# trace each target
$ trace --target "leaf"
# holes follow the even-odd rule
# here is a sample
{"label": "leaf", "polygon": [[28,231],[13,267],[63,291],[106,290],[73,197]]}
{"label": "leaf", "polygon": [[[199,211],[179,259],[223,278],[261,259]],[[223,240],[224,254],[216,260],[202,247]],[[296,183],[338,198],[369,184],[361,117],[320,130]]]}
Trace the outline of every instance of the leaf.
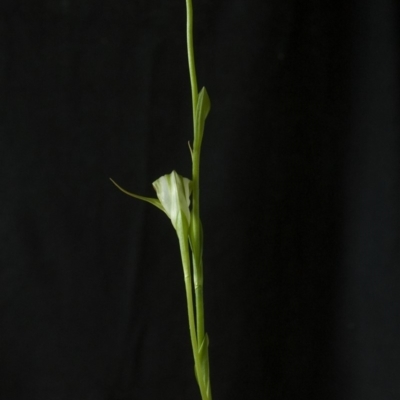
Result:
{"label": "leaf", "polygon": [[209,339],[207,334],[206,333],[198,351],[202,376],[203,381],[206,385],[207,395],[211,394],[210,393],[210,386],[209,365],[209,360],[208,351],[209,343]]}
{"label": "leaf", "polygon": [[198,97],[198,101],[196,110],[195,123],[194,142],[193,147],[199,152],[202,140],[204,131],[205,121],[207,117],[211,107],[209,96],[204,86],[200,92]]}
{"label": "leaf", "polygon": [[160,201],[156,198],[151,198],[138,195],[131,193],[124,189],[120,186],[111,178],[109,178],[114,185],[121,191],[126,194],[130,196],[147,202],[155,206],[164,212],[166,212],[165,211]]}

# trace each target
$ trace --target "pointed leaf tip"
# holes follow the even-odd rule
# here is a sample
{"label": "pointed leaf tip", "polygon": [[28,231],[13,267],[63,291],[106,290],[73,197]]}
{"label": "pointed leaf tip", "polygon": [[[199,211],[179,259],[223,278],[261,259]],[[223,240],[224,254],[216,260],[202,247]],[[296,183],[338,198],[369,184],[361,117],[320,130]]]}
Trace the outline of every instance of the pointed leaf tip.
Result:
{"label": "pointed leaf tip", "polygon": [[140,200],[145,201],[155,206],[164,212],[166,212],[165,211],[161,203],[157,198],[153,198],[137,195],[133,193],[129,192],[116,183],[112,178],[109,178],[112,183],[122,192],[130,196]]}

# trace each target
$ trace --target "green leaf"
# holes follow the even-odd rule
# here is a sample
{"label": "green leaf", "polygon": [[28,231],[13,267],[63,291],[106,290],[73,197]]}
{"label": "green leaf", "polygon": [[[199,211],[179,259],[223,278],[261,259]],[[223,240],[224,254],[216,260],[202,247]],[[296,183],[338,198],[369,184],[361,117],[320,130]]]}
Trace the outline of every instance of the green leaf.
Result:
{"label": "green leaf", "polygon": [[201,378],[206,385],[207,395],[209,395],[210,391],[210,386],[209,365],[209,360],[208,351],[209,343],[209,339],[207,334],[206,333],[198,351],[200,363],[201,371],[203,376]]}
{"label": "green leaf", "polygon": [[200,92],[198,98],[196,113],[195,119],[194,146],[193,146],[195,151],[199,151],[200,149],[204,131],[205,121],[210,110],[211,106],[210,100],[207,92],[204,86]]}
{"label": "green leaf", "polygon": [[165,211],[160,201],[156,198],[151,198],[138,195],[135,194],[127,191],[120,186],[111,178],[109,178],[114,185],[121,191],[126,194],[130,196],[147,202],[155,206],[164,212],[166,212]]}

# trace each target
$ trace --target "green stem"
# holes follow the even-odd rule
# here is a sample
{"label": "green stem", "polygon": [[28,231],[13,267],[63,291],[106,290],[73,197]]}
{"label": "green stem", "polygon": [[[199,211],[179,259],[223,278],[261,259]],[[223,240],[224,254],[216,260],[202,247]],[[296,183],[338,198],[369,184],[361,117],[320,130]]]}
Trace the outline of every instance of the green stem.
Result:
{"label": "green stem", "polygon": [[196,310],[197,334],[198,342],[201,343],[204,337],[204,316],[203,293],[203,275],[202,252],[202,242],[199,200],[199,181],[200,159],[200,146],[197,146],[196,139],[195,141],[193,150],[192,165],[192,201],[191,224],[190,228],[193,257],[193,275],[195,291]]}
{"label": "green stem", "polygon": [[201,144],[197,137],[199,137],[196,124],[196,114],[198,99],[198,90],[194,56],[193,35],[193,12],[191,0],[186,0],[187,18],[187,46],[189,69],[191,85],[193,114],[194,140],[192,158],[192,217],[191,222],[193,261],[193,270],[195,290],[197,333],[197,338],[200,344],[204,337],[204,317],[203,294],[203,276],[201,254],[201,249],[199,199],[199,183],[200,161],[200,148]]}
{"label": "green stem", "polygon": [[[196,123],[196,116],[199,96],[198,92],[193,42],[193,17],[192,0],[186,0],[187,22],[187,47],[189,71],[190,76],[192,100],[193,126],[194,139],[193,143],[192,160],[192,206],[190,226],[190,242],[192,251],[193,273],[193,282],[195,290],[195,296],[197,340],[195,348],[192,341],[197,379],[201,394],[202,400],[211,400],[211,390],[207,395],[207,385],[209,385],[209,376],[203,369],[202,360],[204,364],[204,355],[203,353],[200,360],[199,348],[205,339],[204,316],[203,285],[202,240],[202,230],[200,218],[199,193],[200,160],[201,138],[201,132],[198,132],[198,127]],[[189,255],[188,241],[180,238],[181,247],[186,246],[185,252]],[[191,296],[190,301],[191,307],[193,307],[193,300]],[[189,280],[186,284],[186,273],[185,275],[185,285],[189,286]],[[190,293],[192,293],[192,282],[190,282]],[[206,356],[208,365],[208,353]],[[193,329],[193,322],[190,329]],[[190,263],[189,268],[190,273]]]}
{"label": "green stem", "polygon": [[[195,291],[196,313],[196,321],[197,333],[198,343],[202,343],[205,334],[204,325],[204,310],[203,291],[203,287],[202,283],[195,283]],[[198,269],[202,269],[202,265],[201,267],[197,267]],[[194,269],[195,271],[195,266]]]}
{"label": "green stem", "polygon": [[194,54],[193,39],[193,17],[192,0],[186,0],[187,24],[186,28],[187,30],[187,48],[189,68],[190,77],[191,85],[192,98],[193,118],[194,127],[195,125],[195,117],[197,105],[198,94],[196,73],[195,64]]}
{"label": "green stem", "polygon": [[[187,242],[187,235],[179,229],[177,229],[177,233],[179,241],[184,275],[184,280],[186,292],[187,303],[189,323],[190,336],[193,350],[194,353],[198,346],[196,334],[195,319],[195,315],[193,302],[192,281],[190,261],[189,250]],[[196,354],[194,354],[195,358],[196,358]]]}
{"label": "green stem", "polygon": [[177,233],[179,241],[184,274],[184,278],[186,293],[188,312],[189,325],[190,335],[194,359],[197,378],[202,400],[208,400],[205,384],[201,367],[201,361],[199,357],[199,345],[196,336],[196,330],[193,300],[192,281],[190,261],[190,253],[188,241],[188,229],[177,229]]}

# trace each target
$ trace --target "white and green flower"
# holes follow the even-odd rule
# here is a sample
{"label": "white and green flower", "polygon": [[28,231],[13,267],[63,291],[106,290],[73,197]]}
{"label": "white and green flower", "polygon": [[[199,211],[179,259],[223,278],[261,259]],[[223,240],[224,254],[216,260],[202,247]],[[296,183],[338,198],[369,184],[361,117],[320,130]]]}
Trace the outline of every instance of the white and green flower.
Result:
{"label": "white and green flower", "polygon": [[187,228],[190,224],[190,206],[191,184],[190,180],[180,175],[175,171],[172,172],[161,177],[152,183],[158,198],[159,199],[141,196],[127,191],[118,185],[115,181],[111,180],[121,191],[128,195],[150,203],[162,210],[171,220],[173,226],[177,231],[180,221],[185,221]]}

